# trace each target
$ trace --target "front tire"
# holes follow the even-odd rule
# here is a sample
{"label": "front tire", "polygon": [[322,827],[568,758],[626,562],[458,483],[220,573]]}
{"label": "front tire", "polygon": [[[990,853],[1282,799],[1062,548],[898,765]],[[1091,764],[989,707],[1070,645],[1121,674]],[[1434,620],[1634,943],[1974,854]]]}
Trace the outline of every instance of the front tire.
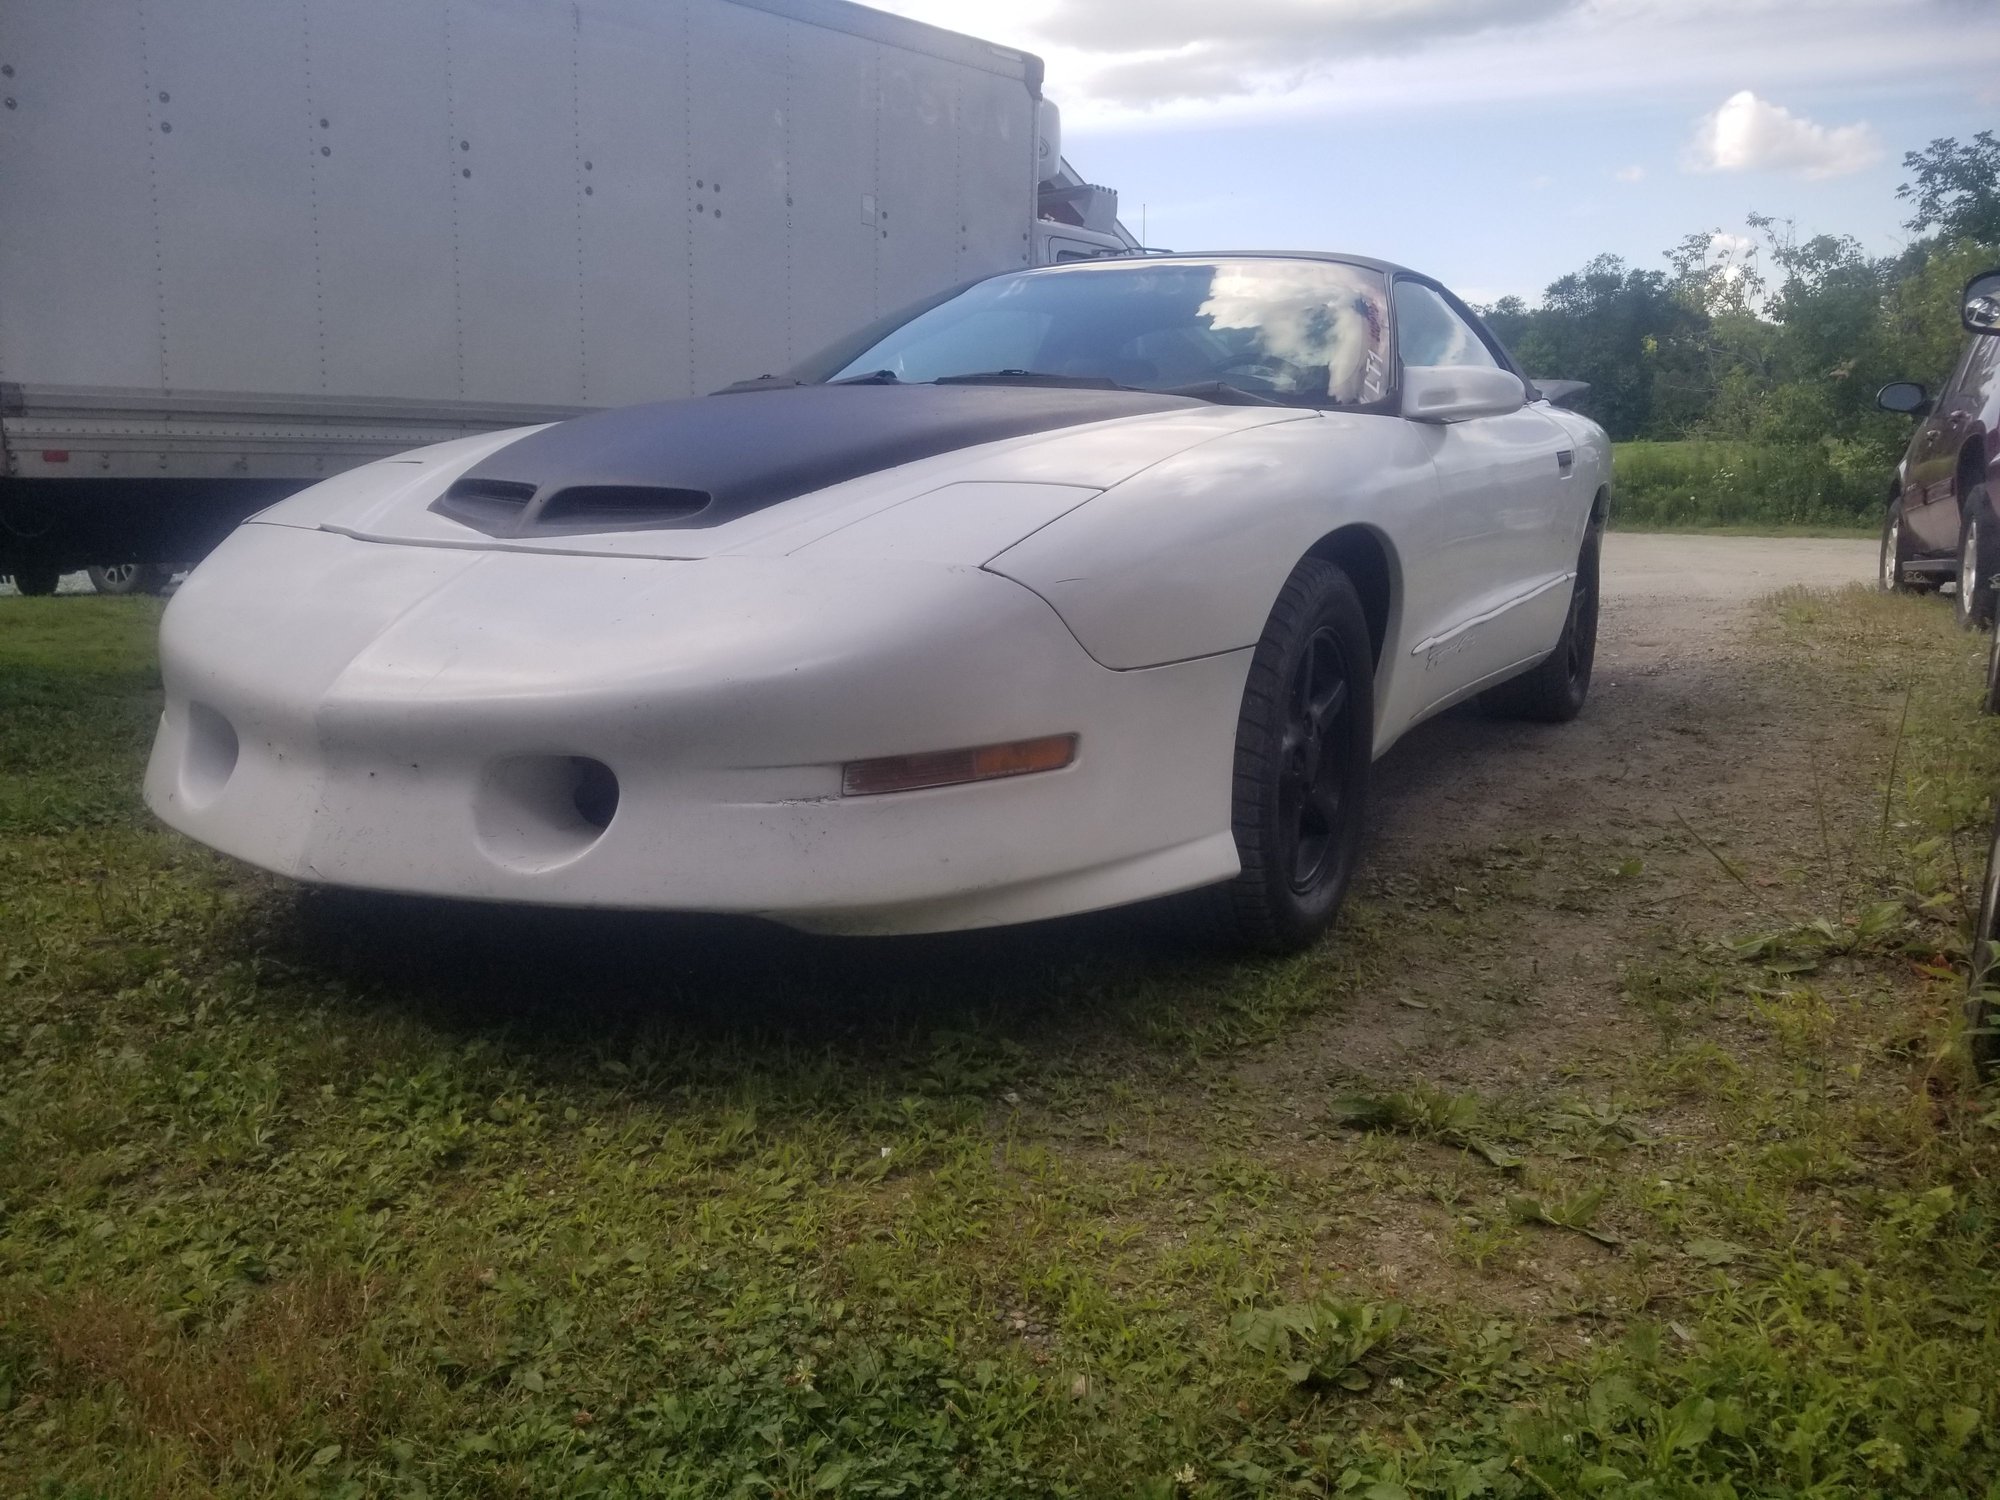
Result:
{"label": "front tire", "polygon": [[1586,703],[1593,672],[1598,620],[1602,523],[1594,520],[1589,525],[1578,559],[1568,615],[1556,647],[1537,667],[1480,695],[1482,705],[1495,716],[1551,723],[1567,722],[1577,717]]}
{"label": "front tire", "polygon": [[1985,690],[1982,705],[1983,711],[1988,714],[2000,714],[2000,629],[1996,629],[1989,645]]}
{"label": "front tire", "polygon": [[1982,484],[1973,487],[1964,495],[1958,555],[1958,581],[1954,606],[1955,617],[1961,628],[1969,631],[1991,626],[1994,616],[1994,597],[1991,585],[1995,539],[1995,521],[1989,505],[1986,487]]}
{"label": "front tire", "polygon": [[1346,574],[1331,562],[1309,557],[1301,561],[1283,587],[1252,658],[1238,725],[1234,760],[1233,829],[1242,869],[1234,880],[1208,893],[1218,926],[1232,944],[1255,951],[1282,953],[1305,948],[1328,928],[1339,908],[1356,866],[1366,812],[1373,753],[1373,644],[1359,596]]}
{"label": "front tire", "polygon": [[23,596],[46,596],[55,594],[59,585],[60,572],[57,568],[38,566],[16,568],[12,576],[17,589]]}
{"label": "front tire", "polygon": [[1995,942],[2000,939],[2000,818],[1996,818],[1979,908],[1972,937],[1969,980],[1965,1007],[1968,1049],[1980,1076],[1991,1076],[2000,1062],[2000,996],[1995,993],[1996,980],[2000,980],[1993,963]]}

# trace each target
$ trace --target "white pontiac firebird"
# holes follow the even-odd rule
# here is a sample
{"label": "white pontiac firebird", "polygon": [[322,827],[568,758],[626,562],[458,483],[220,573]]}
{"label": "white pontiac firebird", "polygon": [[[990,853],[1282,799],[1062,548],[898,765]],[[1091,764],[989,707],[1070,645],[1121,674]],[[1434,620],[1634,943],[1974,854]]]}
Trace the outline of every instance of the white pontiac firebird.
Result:
{"label": "white pontiac firebird", "polygon": [[1361,257],[1229,253],[1105,261],[996,275],[878,323],[796,370],[713,394],[451,442],[341,474],[251,518],[195,571],[166,610],[160,638],[166,704],[146,779],[147,802],[169,825],[227,854],[304,882],[495,901],[756,914],[820,932],[908,933],[1020,922],[1209,887],[1214,915],[1244,945],[1274,950],[1308,943],[1331,921],[1356,862],[1372,761],[1417,721],[1477,694],[1498,711],[1556,722],[1576,715],[1589,687],[1610,460],[1601,429],[1546,399],[1466,306],[1429,278]]}

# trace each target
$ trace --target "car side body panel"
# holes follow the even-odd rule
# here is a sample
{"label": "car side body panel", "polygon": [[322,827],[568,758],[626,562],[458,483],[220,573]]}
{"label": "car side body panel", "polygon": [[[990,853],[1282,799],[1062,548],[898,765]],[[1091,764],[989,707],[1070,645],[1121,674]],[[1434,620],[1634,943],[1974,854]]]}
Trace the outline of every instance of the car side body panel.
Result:
{"label": "car side body panel", "polygon": [[[1388,559],[1391,584],[1376,683],[1377,752],[1387,749],[1410,725],[1548,653],[1560,636],[1577,549],[1608,463],[1608,448],[1594,424],[1538,404],[1504,417],[1432,427],[1386,416],[1327,412],[1316,421],[1262,427],[1164,460],[1034,533],[986,565],[1047,598],[1096,661],[1124,671],[1254,646],[1290,569],[1322,540],[1351,527],[1366,532]],[[1558,472],[1558,451],[1572,452],[1568,478]]]}

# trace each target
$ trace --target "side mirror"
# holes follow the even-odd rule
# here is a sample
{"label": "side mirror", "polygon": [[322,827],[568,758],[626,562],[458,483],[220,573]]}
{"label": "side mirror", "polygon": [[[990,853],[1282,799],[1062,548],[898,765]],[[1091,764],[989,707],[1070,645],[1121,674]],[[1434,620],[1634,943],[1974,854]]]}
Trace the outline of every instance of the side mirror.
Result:
{"label": "side mirror", "polygon": [[1989,270],[1971,278],[1964,291],[1961,314],[1962,325],[1971,333],[1985,335],[2000,334],[2000,270]]}
{"label": "side mirror", "polygon": [[1522,380],[1509,371],[1491,367],[1449,366],[1405,366],[1402,373],[1401,415],[1410,420],[1432,423],[1444,423],[1517,411],[1526,404],[1527,392]]}
{"label": "side mirror", "polygon": [[1924,416],[1931,409],[1931,403],[1924,385],[1914,382],[1900,381],[1889,383],[1880,389],[1877,396],[1877,405],[1883,410],[1916,417]]}

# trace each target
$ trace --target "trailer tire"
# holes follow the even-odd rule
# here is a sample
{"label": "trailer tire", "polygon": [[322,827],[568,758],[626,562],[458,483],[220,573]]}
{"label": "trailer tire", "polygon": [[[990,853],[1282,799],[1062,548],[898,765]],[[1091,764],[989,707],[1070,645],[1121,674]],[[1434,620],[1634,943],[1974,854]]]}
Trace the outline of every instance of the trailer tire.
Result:
{"label": "trailer tire", "polygon": [[170,569],[157,564],[128,563],[88,568],[88,576],[95,592],[108,595],[157,594],[163,591],[172,575]]}
{"label": "trailer tire", "polygon": [[13,580],[20,593],[25,596],[47,596],[56,593],[60,578],[60,571],[56,567],[37,565],[16,569],[13,574]]}

